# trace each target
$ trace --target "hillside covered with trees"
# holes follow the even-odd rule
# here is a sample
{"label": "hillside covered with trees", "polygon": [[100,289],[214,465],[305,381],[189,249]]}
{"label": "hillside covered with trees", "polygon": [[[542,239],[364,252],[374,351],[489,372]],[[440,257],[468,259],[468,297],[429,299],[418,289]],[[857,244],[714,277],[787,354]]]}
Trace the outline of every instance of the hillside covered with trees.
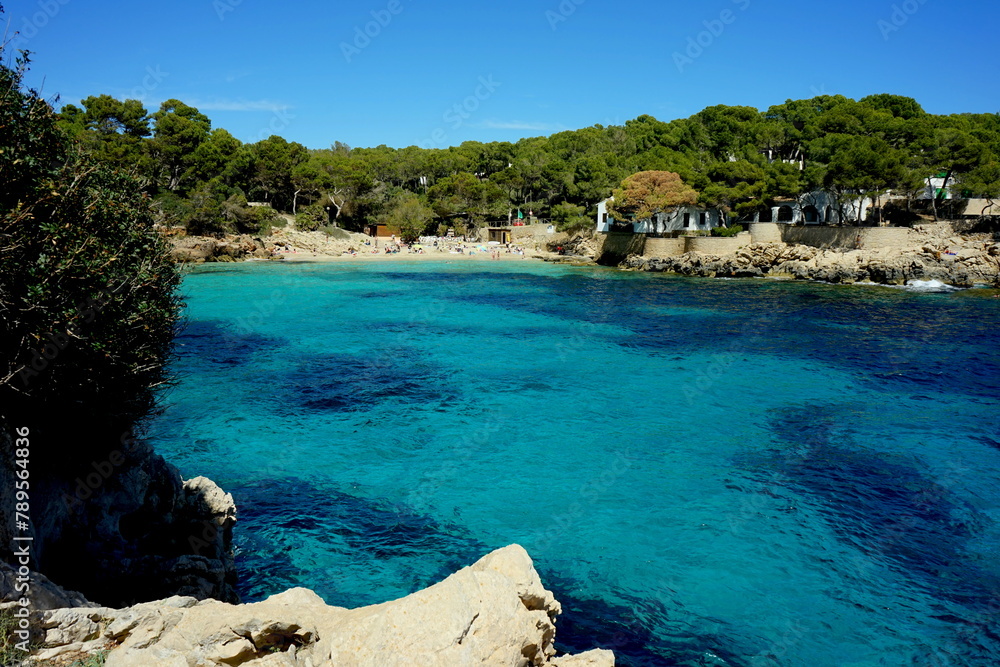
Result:
{"label": "hillside covered with trees", "polygon": [[300,229],[319,229],[330,225],[356,230],[374,222],[386,222],[416,233],[451,226],[461,233],[467,227],[531,212],[566,229],[589,227],[597,204],[630,175],[643,171],[674,171],[696,192],[699,205],[720,210],[732,219],[747,219],[780,199],[798,198],[817,189],[825,189],[842,202],[891,190],[912,199],[930,187],[929,177],[943,175],[948,186],[966,195],[990,198],[1000,195],[1000,114],[930,115],[914,99],[881,93],[858,100],[826,95],[804,100],[790,100],[763,111],[743,106],[711,106],[689,118],[663,122],[645,114],[620,126],[597,126],[511,142],[470,142],[444,149],[374,147],[356,149],[336,141],[330,148],[312,149],[276,136],[248,145],[213,124],[205,114],[178,100],[168,100],[152,113],[139,102],[98,95],[61,108],[59,124],[101,163],[114,163],[138,176],[155,202],[162,224],[185,226],[190,233],[261,232],[283,222],[267,207],[247,207],[247,201],[267,201],[276,210],[295,214]]}

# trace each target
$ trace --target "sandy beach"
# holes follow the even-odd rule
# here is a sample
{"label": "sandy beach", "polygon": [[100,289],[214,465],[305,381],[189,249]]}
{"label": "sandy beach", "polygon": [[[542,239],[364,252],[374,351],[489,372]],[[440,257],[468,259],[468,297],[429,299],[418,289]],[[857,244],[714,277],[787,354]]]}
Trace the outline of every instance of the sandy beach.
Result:
{"label": "sandy beach", "polygon": [[559,257],[553,253],[542,254],[537,252],[509,253],[502,251],[495,257],[488,252],[476,251],[472,254],[466,253],[431,251],[422,253],[404,252],[395,253],[373,252],[342,253],[338,255],[299,250],[297,251],[277,252],[274,259],[292,262],[379,262],[434,261],[517,262],[531,260],[542,260],[549,257]]}
{"label": "sandy beach", "polygon": [[[420,244],[407,245],[390,238],[375,238],[359,233],[338,229],[334,235],[319,231],[305,232],[287,228],[276,229],[272,234],[259,237],[241,235],[218,238],[195,236],[176,236],[171,239],[175,260],[185,262],[242,261],[340,262],[499,261],[556,260],[563,258],[556,250],[565,245],[567,251],[581,254],[573,245],[568,234],[547,231],[544,224],[519,229],[521,236],[509,244],[495,245],[481,241],[464,241],[450,237],[424,237]],[[385,253],[386,247],[399,250],[391,253]]]}

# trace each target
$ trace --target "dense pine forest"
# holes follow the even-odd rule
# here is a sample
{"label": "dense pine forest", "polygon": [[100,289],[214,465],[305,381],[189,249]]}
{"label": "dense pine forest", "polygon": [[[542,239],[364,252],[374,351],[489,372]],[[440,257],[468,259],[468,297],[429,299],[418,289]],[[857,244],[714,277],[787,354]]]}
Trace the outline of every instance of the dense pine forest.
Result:
{"label": "dense pine forest", "polygon": [[[531,212],[568,230],[590,226],[596,206],[630,175],[645,170],[673,171],[697,192],[698,204],[724,212],[730,220],[745,220],[779,200],[789,200],[822,188],[843,202],[891,191],[909,200],[945,187],[966,196],[991,198],[1000,195],[1000,114],[931,115],[911,98],[881,93],[858,100],[825,95],[805,100],[789,100],[764,111],[744,106],[712,106],[688,118],[662,122],[646,114],[617,127],[600,125],[512,142],[470,142],[444,149],[374,147],[356,149],[339,142],[318,150],[276,136],[244,144],[197,109],[178,100],[168,100],[152,113],[136,100],[121,101],[104,94],[62,107],[58,124],[99,162],[115,164],[137,176],[155,203],[161,224],[185,227],[190,234],[259,233],[284,222],[274,211],[294,213],[299,229],[344,228],[358,230],[373,222],[385,222],[415,233],[451,226],[461,233],[465,227]],[[248,201],[267,201],[272,207],[247,207]],[[929,181],[934,176],[944,179],[944,186]]]}

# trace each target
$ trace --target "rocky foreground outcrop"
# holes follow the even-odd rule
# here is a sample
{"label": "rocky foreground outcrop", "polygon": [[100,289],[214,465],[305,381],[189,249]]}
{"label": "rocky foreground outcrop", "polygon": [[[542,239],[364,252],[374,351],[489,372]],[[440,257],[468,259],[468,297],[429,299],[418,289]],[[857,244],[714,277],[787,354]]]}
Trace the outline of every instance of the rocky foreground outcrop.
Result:
{"label": "rocky foreground outcrop", "polygon": [[595,650],[573,656],[555,656],[556,617],[561,613],[560,603],[543,586],[526,551],[513,544],[493,552],[437,584],[396,601],[351,610],[326,605],[314,592],[297,587],[254,604],[235,605],[190,597],[176,597],[120,609],[93,606],[57,609],[36,613],[36,626],[43,630],[45,648],[37,657],[47,659],[107,649],[106,667],[312,666],[326,665],[387,667],[419,665],[423,667],[478,665],[522,667],[548,665],[558,667],[613,667],[614,657],[611,651]]}
{"label": "rocky foreground outcrop", "polygon": [[919,247],[906,249],[886,248],[866,250],[821,249],[803,245],[760,243],[751,244],[733,254],[721,256],[690,252],[677,257],[660,258],[632,255],[622,264],[623,268],[694,276],[739,278],[771,276],[836,283],[859,283],[904,284],[912,280],[936,280],[956,286],[970,287],[976,284],[997,284],[1000,279],[1000,246],[983,239],[951,238],[927,241]]}

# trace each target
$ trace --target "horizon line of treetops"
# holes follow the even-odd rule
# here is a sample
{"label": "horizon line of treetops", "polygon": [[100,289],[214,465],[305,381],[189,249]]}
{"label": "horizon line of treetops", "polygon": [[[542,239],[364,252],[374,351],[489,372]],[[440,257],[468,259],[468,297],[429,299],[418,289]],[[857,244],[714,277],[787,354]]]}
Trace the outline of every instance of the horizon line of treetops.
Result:
{"label": "horizon line of treetops", "polygon": [[[748,106],[711,106],[688,118],[664,122],[645,114],[620,126],[594,126],[511,142],[466,142],[450,148],[352,148],[338,141],[328,149],[310,149],[275,135],[254,143],[243,143],[193,107],[172,98],[151,114],[139,100],[118,100],[106,94],[63,106],[57,122],[84,150],[141,178],[163,225],[185,227],[191,234],[264,233],[283,221],[274,211],[292,212],[298,228],[309,230],[340,227],[359,231],[370,223],[386,223],[411,235],[451,227],[460,234],[489,220],[507,219],[513,211],[532,212],[568,231],[592,225],[597,204],[610,196],[625,178],[642,171],[672,171],[697,193],[697,205],[722,212],[724,220],[747,220],[781,200],[796,199],[821,188],[841,202],[891,191],[911,200],[927,190],[934,175],[968,195],[986,198],[1000,197],[1000,114],[929,115],[913,98],[881,93],[857,101],[839,95],[787,101],[763,111]],[[266,201],[271,207],[247,207],[247,201]]]}

